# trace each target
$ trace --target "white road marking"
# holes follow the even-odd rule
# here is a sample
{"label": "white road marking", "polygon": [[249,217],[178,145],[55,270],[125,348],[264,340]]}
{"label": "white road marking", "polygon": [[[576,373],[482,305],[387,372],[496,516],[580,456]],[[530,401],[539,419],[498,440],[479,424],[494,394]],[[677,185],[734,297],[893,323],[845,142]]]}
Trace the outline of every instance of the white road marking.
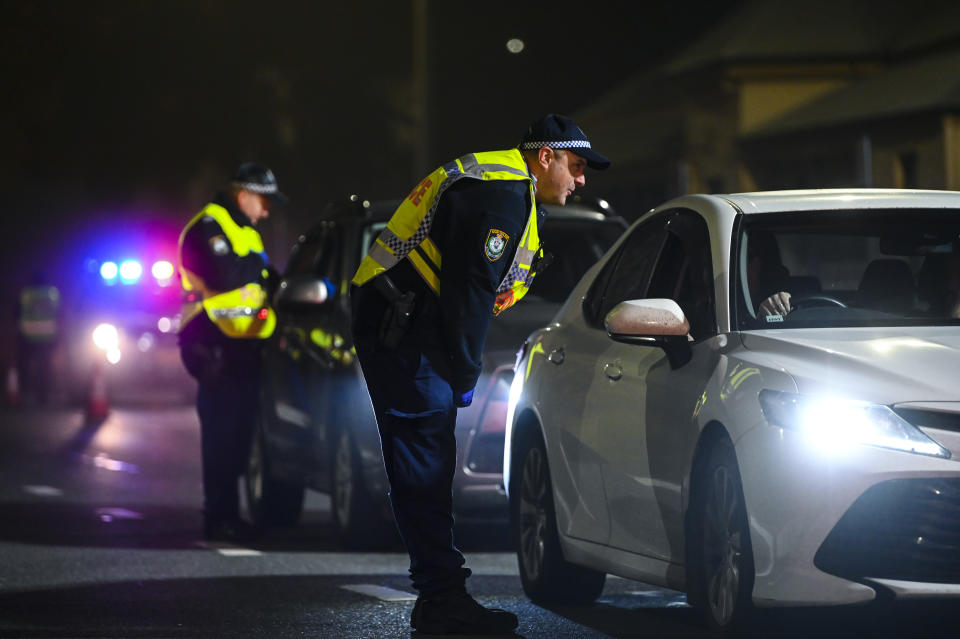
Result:
{"label": "white road marking", "polygon": [[197,541],[193,544],[198,548],[215,551],[221,555],[229,557],[260,556],[264,553],[260,551],[243,547],[235,546],[227,542],[217,542]]}
{"label": "white road marking", "polygon": [[234,548],[216,548],[216,551],[223,556],[231,557],[254,556],[259,556],[263,554],[259,551],[247,548],[236,547]]}
{"label": "white road marking", "polygon": [[340,588],[376,598],[385,601],[393,602],[404,601],[414,601],[418,598],[415,594],[386,587],[370,584],[341,585]]}
{"label": "white road marking", "polygon": [[59,497],[63,495],[63,491],[55,487],[43,485],[24,485],[22,488],[24,492],[34,495],[48,497]]}

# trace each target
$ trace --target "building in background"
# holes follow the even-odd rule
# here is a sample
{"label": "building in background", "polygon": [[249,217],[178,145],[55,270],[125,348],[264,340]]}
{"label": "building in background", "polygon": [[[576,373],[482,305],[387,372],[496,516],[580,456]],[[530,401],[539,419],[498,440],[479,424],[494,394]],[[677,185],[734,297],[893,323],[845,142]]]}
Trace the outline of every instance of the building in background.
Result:
{"label": "building in background", "polygon": [[[746,2],[698,40],[655,69],[628,80],[574,116],[594,138],[603,140],[615,167],[593,183],[625,213],[638,215],[660,200],[687,192],[730,192],[774,189],[866,186],[900,188],[960,189],[960,4],[939,1],[911,4],[854,0],[838,3],[818,0],[802,3],[761,0]],[[637,203],[631,212],[625,204]]]}

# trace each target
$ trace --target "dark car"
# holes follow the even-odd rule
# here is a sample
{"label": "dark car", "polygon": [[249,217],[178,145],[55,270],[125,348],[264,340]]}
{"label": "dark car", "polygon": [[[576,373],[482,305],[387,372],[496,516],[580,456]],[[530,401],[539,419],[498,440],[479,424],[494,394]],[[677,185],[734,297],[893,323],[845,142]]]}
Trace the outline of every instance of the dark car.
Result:
{"label": "dark car", "polygon": [[[328,207],[317,224],[300,237],[291,254],[276,299],[278,326],[265,348],[260,423],[253,444],[245,481],[252,518],[262,525],[293,525],[300,517],[306,488],[330,494],[333,520],[344,541],[354,545],[370,545],[394,535],[387,497],[388,488],[374,415],[350,338],[349,283],[368,247],[396,209],[397,202],[367,203],[355,197]],[[540,233],[544,247],[555,256],[551,265],[538,275],[526,299],[491,322],[484,352],[484,366],[471,407],[457,411],[458,460],[454,486],[457,519],[507,520],[508,512],[502,481],[503,442],[507,401],[517,351],[527,334],[550,320],[582,275],[626,229],[626,222],[607,208],[572,203],[565,207],[548,207],[549,215]]]}

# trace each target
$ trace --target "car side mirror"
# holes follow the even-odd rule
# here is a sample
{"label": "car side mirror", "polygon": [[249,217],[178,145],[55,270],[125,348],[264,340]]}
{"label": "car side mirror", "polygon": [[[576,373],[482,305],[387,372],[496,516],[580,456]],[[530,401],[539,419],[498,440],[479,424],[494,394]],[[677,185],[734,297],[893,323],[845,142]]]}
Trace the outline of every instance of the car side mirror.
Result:
{"label": "car side mirror", "polygon": [[300,277],[291,279],[285,279],[280,282],[277,298],[277,306],[314,306],[326,303],[333,295],[333,285],[325,278]]}
{"label": "car side mirror", "polygon": [[672,368],[676,369],[686,364],[692,357],[689,334],[690,328],[689,323],[680,307],[675,301],[668,299],[641,299],[624,301],[616,305],[605,317],[604,325],[608,335],[613,340],[624,343],[659,347],[665,351]]}

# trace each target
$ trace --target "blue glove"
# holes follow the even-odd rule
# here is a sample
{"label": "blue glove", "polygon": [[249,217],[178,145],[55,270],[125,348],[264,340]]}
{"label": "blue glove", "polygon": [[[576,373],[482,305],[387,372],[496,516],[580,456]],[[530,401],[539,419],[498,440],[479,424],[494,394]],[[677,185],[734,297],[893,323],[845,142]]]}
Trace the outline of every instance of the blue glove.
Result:
{"label": "blue glove", "polygon": [[471,405],[474,392],[474,388],[469,390],[457,396],[455,396],[454,401],[456,407],[466,407]]}

